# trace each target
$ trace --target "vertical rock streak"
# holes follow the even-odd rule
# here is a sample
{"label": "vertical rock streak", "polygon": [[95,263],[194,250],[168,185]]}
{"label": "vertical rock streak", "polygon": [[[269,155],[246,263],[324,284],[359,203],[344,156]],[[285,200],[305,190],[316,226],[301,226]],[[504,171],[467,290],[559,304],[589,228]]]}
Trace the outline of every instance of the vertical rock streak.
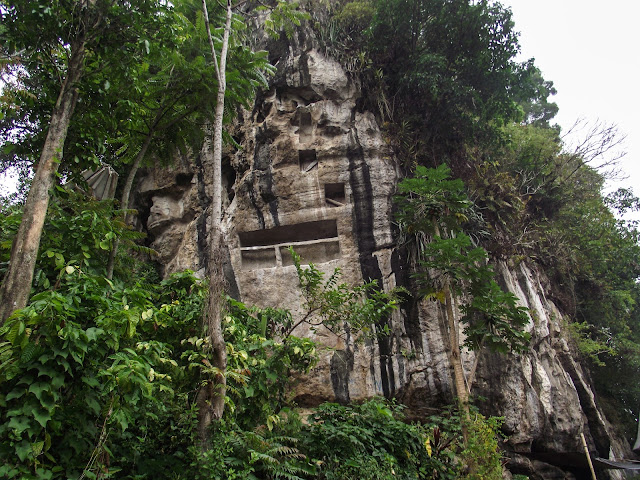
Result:
{"label": "vertical rock streak", "polygon": [[[374,213],[373,190],[371,182],[369,167],[364,157],[363,149],[358,140],[357,132],[354,128],[351,135],[353,144],[347,151],[347,156],[349,163],[349,177],[351,190],[353,194],[353,232],[357,242],[359,253],[359,262],[362,276],[365,281],[375,280],[381,289],[383,285],[383,275],[375,255],[376,245],[374,234]],[[385,397],[390,398],[395,391],[395,377],[392,360],[393,336],[380,336],[378,340],[380,370],[382,391]],[[390,322],[389,318],[384,318],[377,327],[382,328]]]}

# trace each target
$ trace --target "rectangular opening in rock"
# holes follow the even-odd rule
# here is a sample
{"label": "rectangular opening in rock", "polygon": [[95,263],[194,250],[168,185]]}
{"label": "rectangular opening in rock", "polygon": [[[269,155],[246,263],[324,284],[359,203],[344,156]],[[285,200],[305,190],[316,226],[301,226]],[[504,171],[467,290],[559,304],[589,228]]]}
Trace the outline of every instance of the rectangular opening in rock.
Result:
{"label": "rectangular opening in rock", "polygon": [[262,249],[252,249],[242,250],[241,254],[242,264],[243,268],[248,269],[269,268],[278,266],[277,265],[275,250],[273,247],[269,247]]}
{"label": "rectangular opening in rock", "polygon": [[345,187],[344,183],[330,183],[324,185],[325,194],[325,198],[326,204],[330,207],[338,207],[346,205]]}
{"label": "rectangular opening in rock", "polygon": [[257,230],[239,233],[240,247],[248,247],[278,245],[283,245],[297,242],[301,242],[338,237],[336,219],[300,223],[298,224],[280,226],[268,229]]}
{"label": "rectangular opening in rock", "polygon": [[277,266],[293,265],[292,258],[287,247],[292,246],[296,252],[300,254],[304,263],[323,263],[340,257],[340,249],[336,219],[307,222],[265,229],[239,233],[242,263],[243,268],[250,269],[267,268]]}
{"label": "rectangular opening in rock", "polygon": [[310,150],[299,150],[299,163],[301,172],[307,172],[311,170],[316,167],[318,163],[316,151],[314,148]]}
{"label": "rectangular opening in rock", "polygon": [[[301,258],[303,264],[307,264],[312,263],[317,264],[327,262],[340,257],[340,248],[338,240],[323,240],[318,242],[292,245],[295,251]],[[282,265],[285,266],[293,265],[293,259],[288,249],[281,247]]]}
{"label": "rectangular opening in rock", "polygon": [[305,143],[311,140],[312,133],[312,122],[311,113],[308,111],[300,111],[299,130],[299,143]]}

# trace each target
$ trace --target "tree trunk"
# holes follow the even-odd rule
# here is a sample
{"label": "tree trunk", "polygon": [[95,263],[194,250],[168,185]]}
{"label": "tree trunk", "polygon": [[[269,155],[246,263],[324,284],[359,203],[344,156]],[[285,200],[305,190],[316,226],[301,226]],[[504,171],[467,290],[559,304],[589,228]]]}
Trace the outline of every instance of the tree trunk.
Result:
{"label": "tree trunk", "polygon": [[640,452],[640,416],[639,414],[638,422],[638,426],[637,437],[632,450],[638,452]]}
{"label": "tree trunk", "polygon": [[0,326],[15,310],[26,307],[31,288],[42,231],[48,207],[50,191],[63,156],[63,149],[70,122],[75,106],[78,94],[76,86],[82,75],[85,52],[85,41],[83,35],[72,43],[66,78],[62,86],[50,120],[48,132],[23,211],[22,220],[12,246],[9,267],[0,289]]}
{"label": "tree trunk", "polygon": [[208,333],[212,352],[212,366],[215,370],[214,380],[209,380],[198,396],[198,431],[202,447],[207,448],[209,441],[209,428],[213,420],[220,419],[224,412],[224,402],[226,391],[226,349],[222,329],[222,317],[224,281],[222,263],[222,179],[221,175],[223,119],[226,87],[226,64],[232,15],[231,0],[227,0],[225,25],[219,64],[216,56],[214,44],[209,25],[206,0],[203,0],[204,17],[213,59],[216,69],[218,83],[217,100],[214,119],[212,140],[206,139],[203,151],[207,156],[211,150],[208,145],[212,142],[213,187],[209,233],[210,251],[207,268],[209,276],[209,289],[207,305],[204,312],[203,321]]}
{"label": "tree trunk", "polygon": [[[153,128],[147,135],[144,142],[129,171],[122,194],[120,204],[120,208],[126,210],[128,207],[130,195],[135,177],[145,156],[154,134]],[[107,267],[107,278],[111,280],[113,276],[114,267],[120,239],[116,238],[111,250]],[[127,221],[127,213],[124,213],[123,218],[125,225]]]}
{"label": "tree trunk", "polygon": [[[446,278],[443,288],[443,292],[445,299],[445,305],[449,335],[450,351],[450,359],[452,366],[455,390],[464,416],[461,423],[461,427],[464,443],[467,444],[468,438],[468,430],[467,425],[470,421],[469,400],[469,392],[466,385],[464,372],[462,364],[460,347],[459,343],[458,326],[453,307],[453,299],[450,284],[450,280]],[[432,223],[434,230],[434,234],[441,238],[439,227],[435,218],[433,218]]]}
{"label": "tree trunk", "polygon": [[469,396],[465,380],[461,357],[461,351],[459,343],[457,323],[453,309],[452,296],[448,280],[444,286],[443,291],[445,298],[445,305],[446,309],[451,353],[452,367],[454,374],[454,381],[456,393],[464,411],[468,413],[468,406]]}
{"label": "tree trunk", "polygon": [[222,329],[222,319],[224,284],[224,278],[222,268],[222,236],[221,232],[212,230],[209,239],[211,244],[210,255],[215,255],[216,260],[209,260],[209,288],[207,302],[204,313],[204,320],[209,338],[211,351],[211,365],[214,371],[213,379],[208,380],[198,394],[197,400],[198,410],[198,433],[203,450],[209,447],[209,428],[212,422],[221,418],[224,412],[226,389],[226,381],[225,372],[227,360],[226,355],[226,349]]}
{"label": "tree trunk", "polygon": [[484,348],[486,337],[483,338],[477,350],[475,350],[475,356],[472,368],[467,379],[467,389],[469,394],[470,394],[474,383],[480,358]]}
{"label": "tree trunk", "polygon": [[[468,402],[469,396],[466,384],[461,358],[461,352],[459,343],[458,326],[455,316],[453,306],[453,299],[451,291],[449,278],[447,279],[443,287],[443,292],[445,299],[446,314],[449,334],[450,353],[456,393],[462,405],[464,411],[468,414]],[[440,229],[435,218],[433,218],[432,223],[435,235],[441,238]]]}

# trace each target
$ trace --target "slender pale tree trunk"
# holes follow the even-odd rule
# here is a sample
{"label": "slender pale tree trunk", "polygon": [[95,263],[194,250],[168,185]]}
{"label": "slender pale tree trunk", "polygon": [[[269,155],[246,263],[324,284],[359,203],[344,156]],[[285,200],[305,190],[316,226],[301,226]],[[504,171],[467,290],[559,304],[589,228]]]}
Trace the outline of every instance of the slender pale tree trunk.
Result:
{"label": "slender pale tree trunk", "polygon": [[[466,384],[464,372],[462,364],[461,351],[459,341],[458,322],[456,318],[453,306],[453,295],[451,289],[450,279],[447,278],[444,283],[443,290],[449,337],[450,349],[450,359],[453,372],[455,391],[464,417],[461,423],[461,427],[464,443],[466,444],[468,440],[468,430],[467,425],[470,421],[469,398],[469,391]],[[432,223],[435,235],[441,237],[440,230],[435,218],[433,218]]]}
{"label": "slender pale tree trunk", "polygon": [[637,437],[635,443],[633,447],[633,451],[637,451],[640,452],[640,417],[639,415],[638,422],[638,426]]}
{"label": "slender pale tree trunk", "polygon": [[445,304],[447,316],[451,354],[452,367],[454,375],[454,381],[456,393],[464,411],[468,413],[469,394],[466,385],[464,372],[461,357],[461,351],[459,343],[458,328],[457,322],[453,308],[452,295],[448,279],[443,287],[443,291],[445,298]]}
{"label": "slender pale tree trunk", "polygon": [[222,317],[224,281],[222,263],[222,186],[221,172],[223,119],[226,88],[226,65],[232,14],[231,0],[226,1],[226,18],[219,63],[217,58],[209,24],[206,0],[203,0],[204,18],[218,81],[217,100],[213,125],[213,136],[206,139],[203,151],[207,156],[212,149],[211,163],[213,170],[213,190],[210,214],[210,228],[209,233],[210,251],[208,260],[209,288],[208,297],[203,319],[209,337],[212,354],[212,366],[214,370],[214,377],[198,394],[198,430],[202,447],[206,448],[209,442],[209,428],[213,420],[219,419],[223,416],[226,391],[226,349],[222,329]]}
{"label": "slender pale tree trunk", "polygon": [[470,394],[474,383],[480,358],[484,349],[485,338],[483,338],[478,348],[475,352],[475,356],[472,368],[467,379],[467,385],[468,393]]}
{"label": "slender pale tree trunk", "polygon": [[72,42],[66,77],[61,88],[56,104],[52,113],[46,138],[25,205],[21,223],[12,246],[9,267],[0,289],[0,326],[16,310],[26,306],[31,288],[40,241],[49,201],[49,195],[63,155],[64,144],[78,95],[77,84],[83,73],[85,50],[85,40],[82,36]]}
{"label": "slender pale tree trunk", "polygon": [[[447,278],[444,283],[443,290],[447,320],[450,348],[450,357],[452,365],[456,394],[464,410],[468,414],[468,407],[469,395],[466,385],[464,371],[462,366],[461,351],[459,343],[458,326],[453,307],[453,298],[449,279]],[[440,229],[435,218],[432,221],[435,235],[441,238]]]}
{"label": "slender pale tree trunk", "polygon": [[[138,171],[149,147],[155,132],[152,128],[147,135],[142,146],[135,159],[129,171],[123,190],[120,202],[120,208],[126,210],[128,207],[130,195],[135,178]],[[111,250],[107,267],[107,278],[111,280],[113,276],[115,261],[119,245],[119,239],[116,238]],[[128,217],[126,211],[123,216],[123,220],[126,224]]]}

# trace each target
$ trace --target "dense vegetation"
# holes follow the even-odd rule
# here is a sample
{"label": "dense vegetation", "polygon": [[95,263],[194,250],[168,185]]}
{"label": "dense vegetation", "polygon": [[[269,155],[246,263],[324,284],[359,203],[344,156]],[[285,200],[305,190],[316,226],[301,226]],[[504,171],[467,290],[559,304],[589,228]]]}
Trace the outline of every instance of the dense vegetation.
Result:
{"label": "dense vegetation", "polygon": [[[400,406],[377,398],[359,406],[323,405],[304,421],[291,407],[291,378],[312,368],[321,346],[290,334],[295,321],[287,310],[251,308],[228,298],[223,326],[228,353],[226,415],[213,426],[211,447],[203,450],[197,440],[196,396],[200,385],[215,373],[208,359],[207,338],[201,327],[201,308],[207,288],[188,271],[161,281],[150,264],[131,259],[111,281],[105,277],[108,250],[115,236],[133,239],[109,201],[88,200],[83,195],[59,187],[50,206],[30,304],[13,315],[0,330],[0,402],[3,412],[0,422],[0,475],[4,478],[316,478],[321,479],[376,478],[458,478],[466,474],[462,467],[474,466],[470,478],[500,478],[500,462],[495,435],[498,423],[475,413],[467,420],[471,439],[463,447],[459,420],[452,411],[418,424],[404,423]],[[310,310],[319,311],[331,329],[346,319],[356,328],[365,328],[394,306],[394,299],[380,295],[372,304],[365,294],[372,286],[351,289],[340,282],[337,274],[325,280],[317,269],[298,265],[301,292]],[[0,260],[6,266],[9,243],[19,224],[20,208],[7,208],[0,222],[1,241]]]}
{"label": "dense vegetation", "polygon": [[[485,419],[466,404],[461,415],[454,409],[415,425],[402,420],[402,407],[378,398],[359,406],[323,405],[305,419],[292,407],[290,377],[313,368],[319,346],[291,334],[296,322],[287,310],[255,309],[226,298],[223,321],[226,369],[212,365],[210,338],[201,321],[206,286],[188,271],[161,281],[125,222],[126,214],[111,202],[95,202],[59,186],[64,176],[77,180],[82,169],[107,162],[132,181],[139,165],[202,142],[212,118],[217,81],[209,47],[220,50],[225,11],[211,2],[212,42],[208,41],[200,1],[97,2],[0,1],[0,66],[5,85],[0,102],[1,168],[40,169],[46,162],[54,188],[49,189],[28,303],[0,325],[0,458],[0,475],[9,478],[500,478],[496,436],[499,420]],[[361,104],[377,113],[407,178],[399,189],[398,220],[415,255],[421,293],[450,303],[451,292],[470,295],[464,314],[471,348],[525,349],[524,312],[493,280],[486,258],[536,262],[549,276],[553,297],[563,311],[577,346],[590,364],[599,394],[631,435],[640,397],[639,249],[637,225],[614,216],[640,209],[640,201],[628,190],[602,196],[605,172],[595,168],[616,143],[610,128],[595,128],[583,144],[569,152],[558,127],[551,123],[557,108],[549,98],[555,91],[532,62],[517,63],[518,37],[509,11],[496,2],[459,0],[365,0],[332,2],[330,22],[313,26],[326,51],[341,60],[371,94]],[[345,322],[367,335],[377,320],[395,306],[394,296],[379,292],[374,285],[348,286],[297,263],[301,295],[309,309],[322,312],[312,320],[338,332]],[[252,51],[242,16],[235,15],[231,30],[226,117],[231,117],[235,106],[250,104],[255,89],[266,82],[266,54]],[[212,424],[207,446],[198,435],[198,391],[223,377],[227,385],[224,416]],[[6,280],[12,242],[19,234],[22,206],[3,201],[0,222],[0,277]],[[67,118],[67,128],[46,159],[42,146],[57,115]],[[122,245],[112,274],[107,260],[117,240]],[[441,284],[424,280],[427,268],[443,272]],[[283,27],[277,17],[269,17],[270,29]],[[72,86],[64,80],[75,69]],[[141,256],[121,254],[125,248]]]}

